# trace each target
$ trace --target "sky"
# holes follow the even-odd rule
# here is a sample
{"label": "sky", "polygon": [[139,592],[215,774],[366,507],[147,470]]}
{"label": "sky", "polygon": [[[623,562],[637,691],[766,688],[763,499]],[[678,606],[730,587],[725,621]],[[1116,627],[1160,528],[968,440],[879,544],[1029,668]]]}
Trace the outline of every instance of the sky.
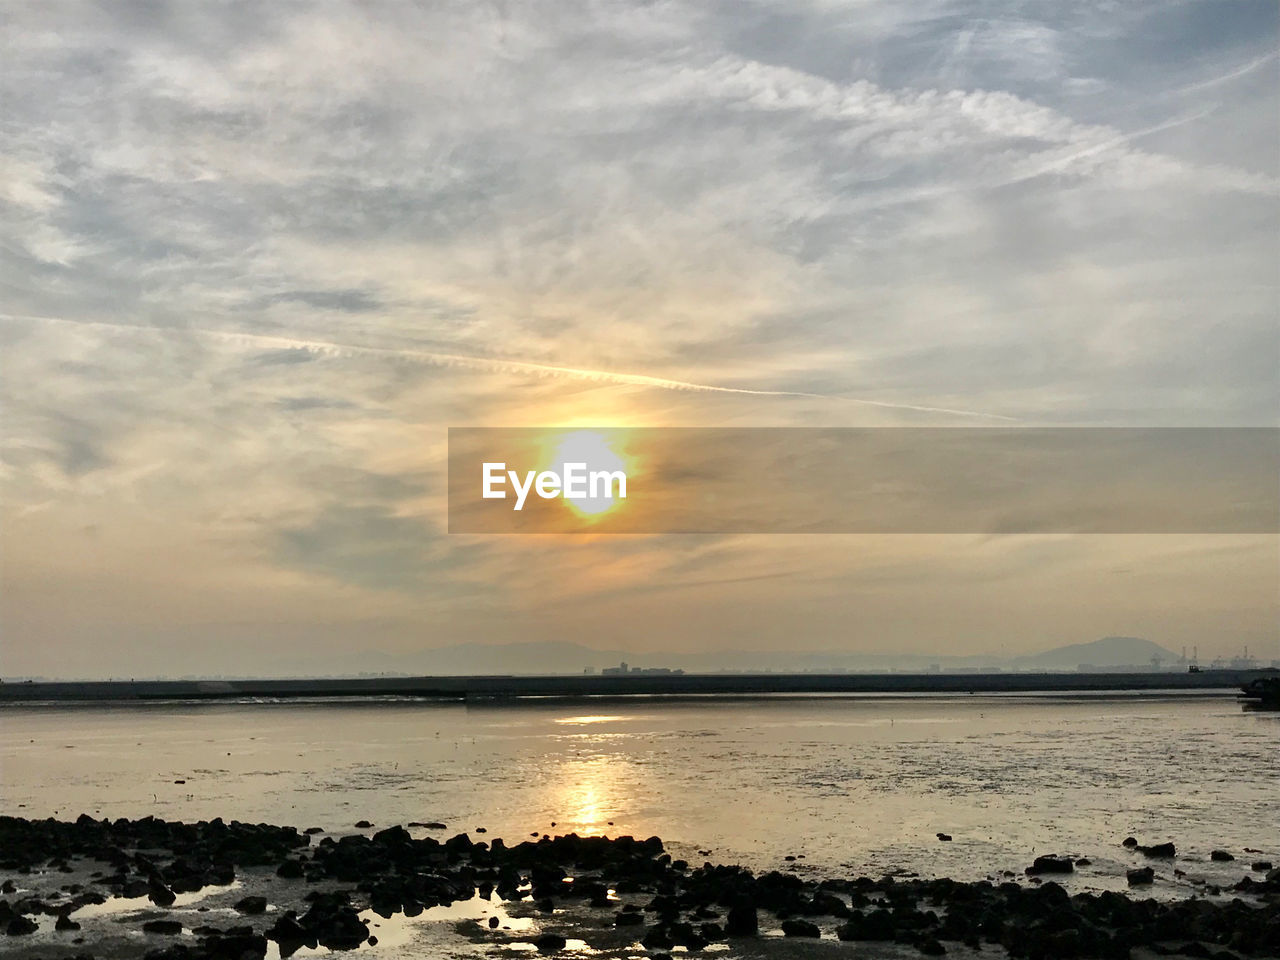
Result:
{"label": "sky", "polygon": [[0,226],[0,674],[57,676],[324,673],[377,661],[429,666],[432,647],[567,640],[660,662],[662,651],[793,650],[1012,655],[1119,633],[1202,651],[1280,657],[1280,553],[1276,536],[467,536],[447,533],[445,468],[448,426],[1275,426],[1280,408],[1280,10],[1268,0],[726,2],[175,4],[18,2],[0,9]]}

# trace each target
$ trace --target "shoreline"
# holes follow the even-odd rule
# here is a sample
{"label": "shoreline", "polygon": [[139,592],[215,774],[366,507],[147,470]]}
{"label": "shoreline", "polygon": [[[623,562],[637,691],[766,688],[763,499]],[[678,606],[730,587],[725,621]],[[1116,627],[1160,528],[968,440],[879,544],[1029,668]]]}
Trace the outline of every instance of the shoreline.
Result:
{"label": "shoreline", "polygon": [[[555,954],[580,944],[608,955],[662,958],[673,949],[751,949],[751,956],[805,956],[804,950],[836,940],[859,943],[857,956],[1129,957],[1150,955],[1263,957],[1280,955],[1280,871],[1239,851],[1220,855],[1240,859],[1240,880],[1232,887],[1170,902],[1113,892],[1069,894],[1056,880],[1075,871],[1071,857],[1036,857],[1021,875],[974,882],[895,877],[810,880],[785,871],[752,872],[739,866],[675,861],[659,839],[535,835],[509,846],[502,839],[449,833],[444,824],[424,822],[381,828],[359,821],[351,834],[224,821],[99,820],[83,815],[76,822],[0,817],[0,926],[6,951],[14,956],[166,959],[287,956],[306,946],[343,950],[374,947],[401,923],[468,904],[488,915],[487,923],[449,916],[448,936],[478,949],[500,945]],[[1123,845],[1134,858],[1128,882],[1141,890],[1177,858],[1171,843],[1135,844]]]}
{"label": "shoreline", "polygon": [[0,682],[0,703],[66,702],[212,701],[246,699],[367,698],[405,698],[450,701],[498,701],[523,698],[570,699],[617,696],[727,696],[881,694],[951,694],[1153,692],[1194,692],[1238,695],[1242,686],[1260,678],[1280,676],[1278,670],[1205,670],[1200,672],[916,674],[733,674],[518,676],[446,676],[286,679]]}

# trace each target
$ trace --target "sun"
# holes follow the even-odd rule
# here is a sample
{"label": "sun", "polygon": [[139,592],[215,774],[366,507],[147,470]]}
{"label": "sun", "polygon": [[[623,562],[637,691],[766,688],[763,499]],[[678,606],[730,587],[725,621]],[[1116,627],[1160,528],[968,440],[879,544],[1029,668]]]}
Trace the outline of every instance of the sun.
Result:
{"label": "sun", "polygon": [[[604,431],[583,429],[557,435],[552,439],[549,469],[563,473],[565,463],[585,463],[588,473],[621,471],[629,475],[628,459],[622,452],[622,440],[616,431]],[[563,500],[566,506],[584,518],[595,518],[620,507],[625,501],[614,488],[606,494]]]}

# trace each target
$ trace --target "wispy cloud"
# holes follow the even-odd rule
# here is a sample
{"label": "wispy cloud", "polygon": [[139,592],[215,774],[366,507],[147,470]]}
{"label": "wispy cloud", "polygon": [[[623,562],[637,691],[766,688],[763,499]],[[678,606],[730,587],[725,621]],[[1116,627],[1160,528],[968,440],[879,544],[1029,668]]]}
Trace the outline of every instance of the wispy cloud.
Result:
{"label": "wispy cloud", "polygon": [[[868,405],[882,408],[972,418],[1012,421],[1016,418],[993,413],[799,391],[767,390],[700,383],[640,374],[568,367],[501,357],[484,357],[402,348],[384,348],[252,333],[213,330],[195,327],[182,327],[181,335],[203,337],[253,349],[270,349],[294,362],[295,351],[331,356],[359,356],[414,361],[442,366],[516,373],[541,377],[562,377],[600,383],[647,387],[666,390],[718,393],[759,397],[790,397]],[[67,323],[82,328],[149,334],[162,333],[155,328],[103,321],[76,321],[59,318],[0,314],[0,318],[48,323]]]}

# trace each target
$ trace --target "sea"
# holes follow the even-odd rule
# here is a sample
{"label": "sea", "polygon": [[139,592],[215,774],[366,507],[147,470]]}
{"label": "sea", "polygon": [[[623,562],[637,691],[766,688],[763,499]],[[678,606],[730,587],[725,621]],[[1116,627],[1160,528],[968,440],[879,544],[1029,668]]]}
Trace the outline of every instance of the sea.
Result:
{"label": "sea", "polygon": [[[1055,853],[1091,861],[1058,881],[1071,890],[1123,890],[1135,856],[1121,841],[1177,844],[1177,864],[1157,864],[1158,882],[1135,895],[1169,898],[1198,895],[1241,879],[1252,860],[1280,861],[1280,713],[1250,711],[1228,691],[1074,695],[625,698],[447,703],[398,699],[9,705],[0,708],[0,812],[28,817],[211,819],[322,827],[331,836],[357,832],[359,820],[375,825],[440,822],[447,828],[414,835],[501,837],[509,844],[546,834],[661,836],[672,856],[821,878],[871,876],[1018,879],[1036,856]],[[1217,848],[1233,853],[1233,863],[1209,859]]]}

